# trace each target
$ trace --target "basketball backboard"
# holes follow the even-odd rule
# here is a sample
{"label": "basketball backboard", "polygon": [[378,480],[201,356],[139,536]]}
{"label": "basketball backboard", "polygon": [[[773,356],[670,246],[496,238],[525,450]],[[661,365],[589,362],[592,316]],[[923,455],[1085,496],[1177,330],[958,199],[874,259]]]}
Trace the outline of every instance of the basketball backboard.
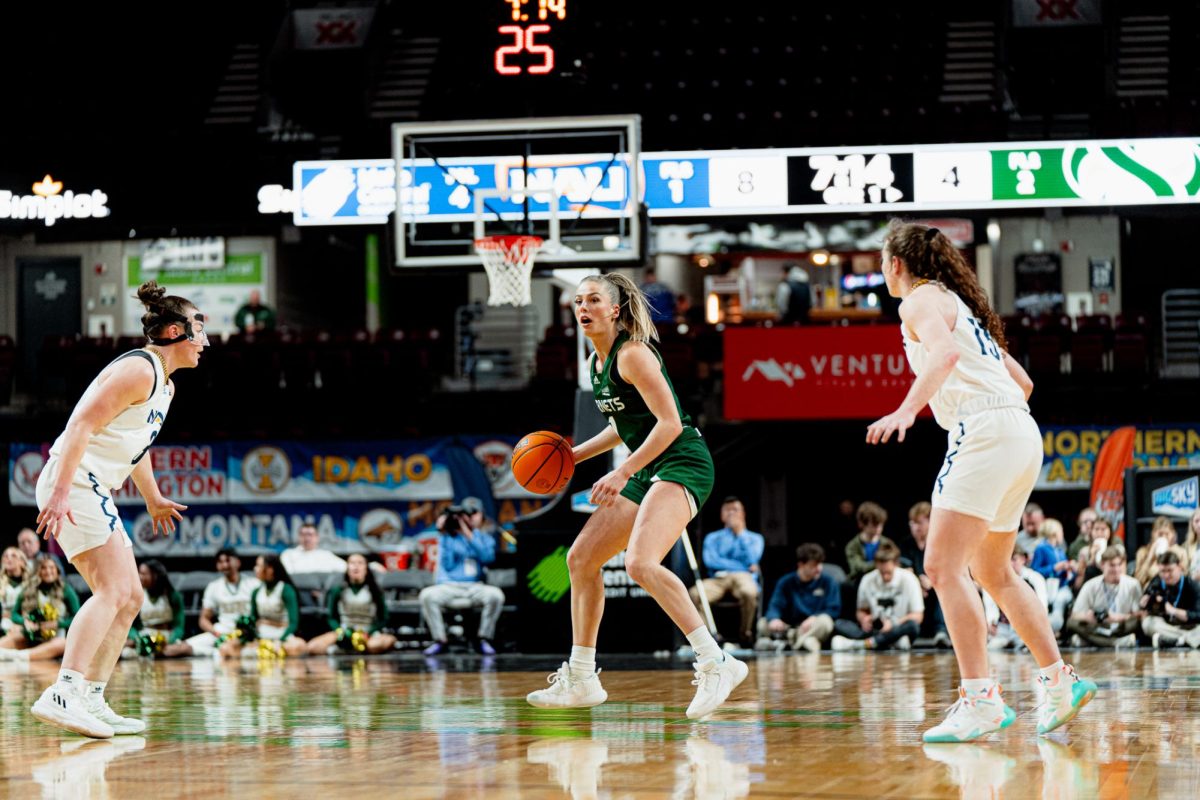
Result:
{"label": "basketball backboard", "polygon": [[545,240],[537,261],[538,267],[631,263],[641,259],[644,232],[638,210],[641,189],[639,117],[621,116],[506,119],[393,124],[393,153],[396,165],[395,264],[396,268],[427,268],[481,265],[473,242],[482,236],[529,234]]}

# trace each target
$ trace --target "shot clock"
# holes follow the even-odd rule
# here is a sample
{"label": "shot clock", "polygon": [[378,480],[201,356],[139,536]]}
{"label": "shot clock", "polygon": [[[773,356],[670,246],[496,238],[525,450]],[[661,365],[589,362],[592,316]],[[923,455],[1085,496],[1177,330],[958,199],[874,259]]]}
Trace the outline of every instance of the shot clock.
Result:
{"label": "shot clock", "polygon": [[499,43],[494,52],[494,67],[497,74],[506,76],[526,74],[531,75],[544,75],[554,73],[556,57],[552,35],[557,25],[567,20],[567,0],[503,0],[501,23],[498,27]]}

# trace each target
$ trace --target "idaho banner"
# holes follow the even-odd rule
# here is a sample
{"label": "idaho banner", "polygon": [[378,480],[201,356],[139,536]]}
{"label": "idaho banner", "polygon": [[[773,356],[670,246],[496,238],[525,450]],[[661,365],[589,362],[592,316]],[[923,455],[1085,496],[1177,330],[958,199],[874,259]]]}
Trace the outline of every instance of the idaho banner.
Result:
{"label": "idaho banner", "polygon": [[[493,518],[502,525],[537,510],[552,498],[531,494],[514,483],[509,466],[516,436],[509,435],[375,442],[298,443],[289,441],[208,443],[154,447],[148,452],[161,493],[190,507],[173,535],[153,538],[142,498],[131,479],[112,493],[139,554],[207,555],[227,545],[255,553],[293,546],[301,523],[316,523],[324,546],[339,553],[364,552],[392,553],[412,549],[410,537],[432,530],[438,513],[458,497],[479,495]],[[36,482],[48,457],[49,444],[14,443],[9,446],[9,501],[13,506],[34,507]]]}
{"label": "idaho banner", "polygon": [[903,349],[899,325],[873,325],[853,327],[726,328],[724,335],[725,361],[725,415],[731,419],[873,419],[894,411],[905,396],[913,380]]}
{"label": "idaho banner", "polygon": [[[1097,458],[1104,443],[1116,427],[1091,426],[1042,427],[1044,459],[1036,490],[1091,489]],[[1170,426],[1140,426],[1135,432],[1133,445],[1133,466],[1200,466],[1200,424],[1181,424]]]}

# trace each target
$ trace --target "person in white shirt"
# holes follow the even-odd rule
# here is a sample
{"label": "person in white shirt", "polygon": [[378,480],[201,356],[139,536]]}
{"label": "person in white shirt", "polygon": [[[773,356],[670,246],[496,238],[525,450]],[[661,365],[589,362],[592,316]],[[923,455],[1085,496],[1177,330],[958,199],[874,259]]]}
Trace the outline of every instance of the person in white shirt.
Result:
{"label": "person in white shirt", "polygon": [[329,550],[319,547],[319,532],[313,523],[304,523],[298,530],[298,546],[284,550],[280,555],[281,560],[289,574],[310,573],[344,573],[347,565],[345,560]]}
{"label": "person in white shirt", "polygon": [[1136,630],[1144,613],[1139,605],[1143,589],[1137,580],[1126,573],[1126,556],[1123,547],[1116,545],[1107,548],[1102,555],[1102,574],[1085,583],[1076,599],[1067,627],[1072,634],[1072,646],[1081,646],[1083,642],[1102,647],[1136,646]]}
{"label": "person in white shirt", "polygon": [[185,657],[195,655],[215,655],[222,640],[237,629],[239,618],[249,615],[251,594],[262,583],[252,575],[242,576],[240,572],[241,562],[237,552],[231,548],[223,548],[216,554],[216,569],[222,576],[211,582],[204,591],[201,614],[199,619],[200,633],[183,641],[167,645],[163,652],[164,657]]}
{"label": "person in white shirt", "polygon": [[[1025,645],[1008,618],[1002,611],[985,589],[982,593],[985,616],[988,627],[988,650],[1002,650],[1012,647],[1023,648]],[[1028,553],[1019,545],[1015,545],[1010,562],[1017,577],[1030,586],[1043,610],[1048,610],[1049,597],[1045,577],[1028,566]]]}
{"label": "person in white shirt", "polygon": [[858,624],[845,620],[838,620],[835,624],[836,634],[831,641],[832,650],[888,649],[894,646],[900,649],[910,649],[912,640],[918,637],[925,610],[922,590],[918,578],[909,570],[899,567],[900,551],[893,543],[885,542],[879,546],[874,558],[876,569],[864,575],[858,589],[857,614]]}

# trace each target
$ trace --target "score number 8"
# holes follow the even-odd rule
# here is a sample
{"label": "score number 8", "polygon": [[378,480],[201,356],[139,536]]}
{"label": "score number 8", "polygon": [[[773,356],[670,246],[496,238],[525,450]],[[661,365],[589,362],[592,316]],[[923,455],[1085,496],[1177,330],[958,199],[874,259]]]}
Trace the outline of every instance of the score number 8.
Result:
{"label": "score number 8", "polygon": [[495,71],[502,75],[513,75],[521,73],[521,67],[507,64],[507,56],[525,51],[543,56],[543,64],[528,66],[527,71],[531,74],[547,74],[554,68],[554,50],[548,45],[536,43],[534,37],[538,34],[548,33],[551,29],[549,25],[532,25],[525,28],[515,25],[505,25],[498,28],[500,34],[513,36],[513,44],[503,45],[495,51]]}

